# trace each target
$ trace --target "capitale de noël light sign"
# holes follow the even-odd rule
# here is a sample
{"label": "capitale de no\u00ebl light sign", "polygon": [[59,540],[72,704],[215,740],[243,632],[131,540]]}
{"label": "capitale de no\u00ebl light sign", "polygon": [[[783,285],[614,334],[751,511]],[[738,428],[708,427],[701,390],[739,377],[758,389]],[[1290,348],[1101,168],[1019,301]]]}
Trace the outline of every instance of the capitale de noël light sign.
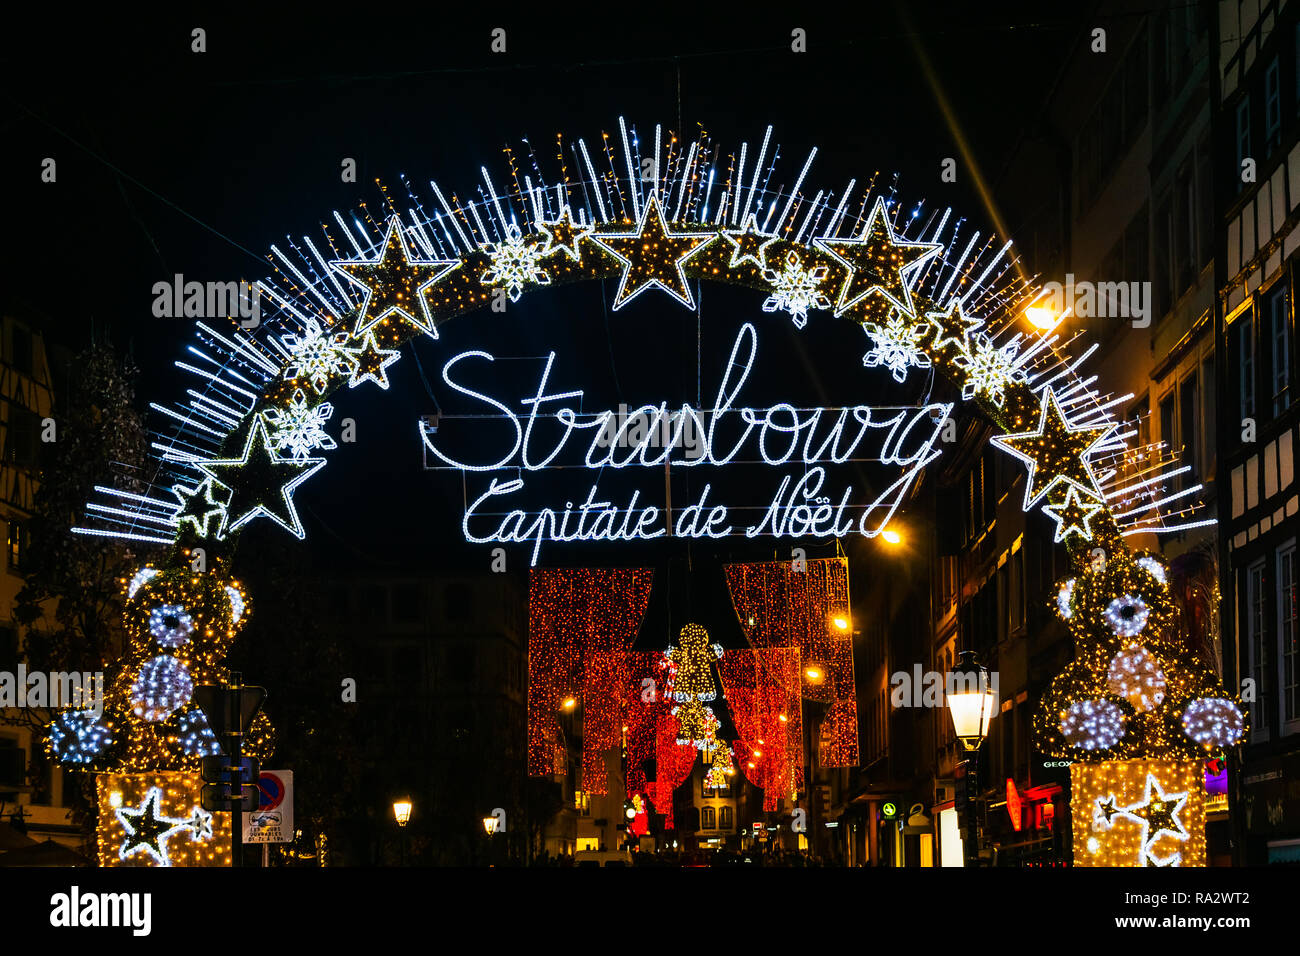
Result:
{"label": "capitale de no\u00ebl light sign", "polygon": [[[474,544],[530,543],[535,566],[544,543],[648,540],[669,535],[690,539],[765,535],[779,538],[875,536],[882,532],[925,467],[941,454],[935,445],[952,410],[952,403],[899,406],[798,407],[786,401],[759,408],[745,406],[743,392],[758,359],[759,333],[747,322],[737,333],[711,408],[646,404],[628,414],[626,408],[580,412],[584,391],[559,387],[551,377],[557,353],[549,353],[531,395],[486,394],[465,381],[490,369],[497,357],[483,350],[462,351],[445,362],[441,378],[451,389],[475,405],[474,415],[504,421],[513,435],[472,461],[451,453],[437,430],[421,429],[425,446],[440,466],[487,477],[487,486],[468,493],[461,527],[466,540]],[[767,496],[756,520],[740,520],[737,504],[718,501],[710,481],[672,516],[651,500],[664,468],[758,467],[773,472],[762,494]],[[539,505],[528,497],[530,475],[560,467],[597,474],[581,494]],[[883,490],[835,483],[827,468],[867,460],[889,469]],[[646,469],[647,486],[608,501],[599,491],[600,472]]]}

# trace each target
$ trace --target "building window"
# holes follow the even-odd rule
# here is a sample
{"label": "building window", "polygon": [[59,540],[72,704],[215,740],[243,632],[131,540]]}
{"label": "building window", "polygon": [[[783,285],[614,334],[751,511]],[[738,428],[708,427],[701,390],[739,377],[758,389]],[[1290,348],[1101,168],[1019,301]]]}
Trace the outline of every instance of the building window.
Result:
{"label": "building window", "polygon": [[8,407],[8,418],[5,434],[4,456],[6,461],[24,467],[34,467],[38,462],[40,420],[39,416],[30,410],[9,402]]}
{"label": "building window", "polygon": [[1238,389],[1240,414],[1243,419],[1253,417],[1255,413],[1254,342],[1254,316],[1252,310],[1248,309],[1237,320],[1236,338]]}
{"label": "building window", "polygon": [[12,329],[11,337],[13,350],[13,364],[17,371],[28,376],[32,375],[34,366],[33,355],[33,341],[31,332],[16,325]]}
{"label": "building window", "polygon": [[707,774],[702,778],[701,791],[701,796],[708,798],[727,797],[731,795],[731,789],[729,784],[725,783],[721,786],[714,788],[707,786]]}
{"label": "building window", "polygon": [[1236,112],[1236,130],[1237,164],[1235,177],[1240,192],[1244,185],[1240,173],[1243,161],[1251,156],[1250,129],[1250,102],[1249,97],[1247,93],[1238,105]]}
{"label": "building window", "polygon": [[458,684],[471,684],[475,678],[475,655],[473,647],[462,645],[456,645],[448,648],[446,654],[446,665],[448,681]]}
{"label": "building window", "polygon": [[1277,551],[1278,600],[1278,634],[1281,659],[1281,693],[1283,733],[1294,733],[1300,730],[1300,695],[1297,690],[1297,642],[1300,638],[1300,631],[1297,627],[1295,544],[1294,540]]}
{"label": "building window", "polygon": [[1272,698],[1269,677],[1273,669],[1267,652],[1265,620],[1265,563],[1261,560],[1247,568],[1246,620],[1250,675],[1254,682],[1254,701],[1251,705],[1251,732],[1255,741],[1268,741],[1271,721],[1267,718]]}
{"label": "building window", "polygon": [[1271,345],[1273,412],[1276,416],[1285,410],[1290,403],[1289,390],[1290,366],[1290,327],[1287,288],[1284,284],[1268,294],[1266,312],[1270,326]]}
{"label": "building window", "polygon": [[1180,438],[1183,451],[1182,459],[1184,464],[1193,469],[1180,484],[1184,487],[1191,487],[1200,471],[1199,409],[1198,386],[1196,372],[1194,372],[1182,382],[1180,388]]}
{"label": "building window", "polygon": [[706,806],[701,809],[700,817],[702,830],[712,830],[717,828],[716,823],[716,812],[714,808],[710,806]]}
{"label": "building window", "polygon": [[28,543],[28,533],[24,524],[15,520],[11,520],[8,524],[8,568],[12,573],[23,569]]}
{"label": "building window", "polygon": [[1160,415],[1160,439],[1169,450],[1174,452],[1177,448],[1176,395],[1172,388],[1161,400],[1159,405]]}
{"label": "building window", "polygon": [[414,585],[399,585],[393,588],[392,597],[392,616],[394,622],[407,623],[417,623],[420,619],[420,595],[418,587]]}
{"label": "building window", "polygon": [[1270,152],[1280,144],[1281,122],[1280,80],[1279,62],[1276,55],[1265,72],[1265,149]]}
{"label": "building window", "polygon": [[443,594],[446,620],[451,623],[457,623],[466,622],[472,619],[472,610],[470,588],[468,584],[464,582],[444,585]]}
{"label": "building window", "polygon": [[730,830],[734,828],[734,820],[733,809],[729,806],[724,806],[719,809],[720,817],[719,828],[723,830]]}

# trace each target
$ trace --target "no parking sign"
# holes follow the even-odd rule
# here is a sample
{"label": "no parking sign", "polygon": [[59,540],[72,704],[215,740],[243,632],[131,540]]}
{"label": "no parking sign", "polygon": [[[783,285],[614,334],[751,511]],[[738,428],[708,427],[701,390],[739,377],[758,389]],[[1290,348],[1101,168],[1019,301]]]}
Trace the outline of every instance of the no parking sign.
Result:
{"label": "no parking sign", "polygon": [[258,778],[259,803],[257,809],[246,816],[243,833],[243,842],[250,843],[291,842],[294,833],[293,812],[293,772],[280,770],[274,771],[262,770]]}

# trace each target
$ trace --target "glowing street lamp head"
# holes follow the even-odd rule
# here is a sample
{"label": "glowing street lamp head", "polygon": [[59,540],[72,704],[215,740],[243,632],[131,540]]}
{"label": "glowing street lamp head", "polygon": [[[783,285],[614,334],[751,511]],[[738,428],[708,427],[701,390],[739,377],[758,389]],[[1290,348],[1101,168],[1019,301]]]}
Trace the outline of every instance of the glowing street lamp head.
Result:
{"label": "glowing street lamp head", "polygon": [[1050,308],[1043,306],[1030,306],[1023,311],[1026,319],[1036,328],[1045,332],[1052,331],[1063,318]]}
{"label": "glowing street lamp head", "polygon": [[805,671],[805,675],[808,680],[813,683],[817,683],[822,680],[823,674],[820,668],[816,666],[809,666]]}
{"label": "glowing street lamp head", "polygon": [[495,834],[497,830],[497,818],[492,815],[483,817],[483,822],[485,831],[489,836]]}
{"label": "glowing street lamp head", "polygon": [[846,615],[837,615],[832,618],[832,622],[836,629],[842,631],[847,631],[851,623]]}
{"label": "glowing street lamp head", "polygon": [[897,545],[901,543],[902,537],[898,531],[891,529],[886,529],[881,533],[881,537],[888,543],[892,545]]}
{"label": "glowing street lamp head", "polygon": [[393,808],[395,818],[399,826],[406,826],[410,818],[413,804],[409,797],[394,801]]}
{"label": "glowing street lamp head", "polygon": [[563,700],[561,707],[565,710],[572,710],[576,705],[576,698],[572,697],[568,697]]}

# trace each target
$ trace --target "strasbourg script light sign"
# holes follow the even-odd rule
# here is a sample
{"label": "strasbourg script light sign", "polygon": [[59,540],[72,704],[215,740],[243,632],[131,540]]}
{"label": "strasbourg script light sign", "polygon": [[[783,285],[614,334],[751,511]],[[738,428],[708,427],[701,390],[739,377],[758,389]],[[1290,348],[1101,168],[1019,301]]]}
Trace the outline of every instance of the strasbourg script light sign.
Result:
{"label": "strasbourg script light sign", "polygon": [[[741,394],[757,359],[758,337],[753,324],[740,327],[710,410],[684,404],[670,411],[667,401],[633,410],[580,411],[583,390],[551,391],[555,352],[550,352],[534,393],[513,401],[469,388],[461,372],[496,359],[486,351],[465,351],[447,360],[441,375],[449,387],[482,406],[474,411],[507,422],[513,434],[477,461],[459,460],[436,440],[438,433],[423,429],[424,445],[440,463],[465,473],[508,472],[511,476],[492,475],[486,488],[467,504],[461,528],[471,543],[532,543],[532,564],[536,565],[543,542],[624,541],[655,538],[670,534],[685,538],[721,538],[738,534],[790,538],[880,534],[924,468],[941,453],[934,446],[954,406],[947,402],[905,407],[854,406],[801,408],[785,401],[761,409],[744,406]],[[757,520],[740,520],[737,506],[714,500],[712,483],[705,483],[698,496],[671,518],[638,487],[618,501],[604,499],[597,475],[582,498],[538,507],[527,497],[529,475],[560,466],[588,471],[651,469],[646,478],[654,482],[665,465],[675,468],[717,468],[751,465],[775,470],[765,492],[767,500]],[[856,489],[852,483],[833,486],[826,467],[851,462],[876,461],[890,472],[884,489]]]}

